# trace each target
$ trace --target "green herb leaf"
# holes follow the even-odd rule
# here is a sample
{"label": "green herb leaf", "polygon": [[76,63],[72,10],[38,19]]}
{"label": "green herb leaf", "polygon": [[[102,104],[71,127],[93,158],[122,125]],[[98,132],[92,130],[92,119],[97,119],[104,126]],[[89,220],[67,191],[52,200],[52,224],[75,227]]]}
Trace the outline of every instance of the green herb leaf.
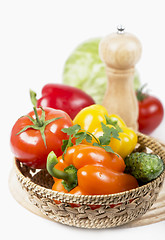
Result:
{"label": "green herb leaf", "polygon": [[119,132],[123,132],[123,130],[119,127],[118,122],[118,120],[114,118],[110,118],[109,116],[105,115],[106,121],[106,125],[109,125],[107,124],[112,125],[116,128],[116,130]]}
{"label": "green herb leaf", "polygon": [[75,133],[75,138],[77,138],[76,141],[76,145],[79,145],[86,137],[86,133],[84,132],[80,132],[76,134]]}
{"label": "green herb leaf", "polygon": [[113,149],[109,146],[103,146],[103,147],[107,152],[111,152],[114,153]]}
{"label": "green herb leaf", "polygon": [[62,140],[63,143],[62,148],[63,153],[64,152],[68,144],[68,140]]}
{"label": "green herb leaf", "polygon": [[105,149],[105,151],[113,153],[115,153],[112,148],[108,145],[103,146],[97,143],[93,143],[93,146],[100,147],[104,149]]}
{"label": "green herb leaf", "polygon": [[67,140],[63,140],[62,151],[63,151],[63,155],[62,156],[64,160],[64,155],[66,152],[68,147],[72,147],[73,145],[72,140],[75,136],[77,133],[78,135],[78,133],[81,128],[81,126],[77,124],[75,125],[74,125],[68,128],[63,128],[61,131],[68,134],[66,135],[69,135],[69,139]]}
{"label": "green herb leaf", "polygon": [[112,133],[111,128],[107,126],[102,122],[101,121],[101,125],[103,132],[103,136],[100,136],[99,139],[101,145],[109,145],[111,138]]}
{"label": "green herb leaf", "polygon": [[86,136],[86,141],[89,143],[93,142],[92,141],[92,136],[87,133]]}
{"label": "green herb leaf", "polygon": [[74,125],[68,128],[63,128],[61,131],[65,133],[67,133],[67,135],[73,135],[77,133],[78,133],[78,132],[81,128],[81,126],[77,124]]}
{"label": "green herb leaf", "polygon": [[101,145],[95,142],[94,141],[93,146],[99,147],[103,147]]}
{"label": "green herb leaf", "polygon": [[103,136],[101,136],[99,137],[100,145],[109,145],[110,142],[112,137],[117,139],[120,140],[118,130],[116,128],[112,127],[111,128],[103,123],[104,122],[101,122],[101,126],[103,131]]}
{"label": "green herb leaf", "polygon": [[63,128],[61,131],[68,134],[66,135],[69,135],[69,140],[63,140],[62,150],[63,152],[63,157],[66,152],[67,148],[73,146],[72,139],[75,138],[76,138],[76,145],[79,145],[85,138],[87,142],[91,143],[92,141],[92,136],[91,136],[92,134],[84,130],[81,130],[81,126],[77,124],[75,125],[74,125],[68,128]]}
{"label": "green herb leaf", "polygon": [[72,139],[72,138],[70,135],[68,140],[63,140],[62,150],[63,152],[62,158],[64,159],[64,154],[66,153],[67,149],[68,148],[73,146]]}
{"label": "green herb leaf", "polygon": [[112,135],[111,136],[116,139],[119,140],[120,140],[119,135],[119,134],[118,130],[112,127],[113,128],[109,128],[111,129],[111,133]]}
{"label": "green herb leaf", "polygon": [[[120,130],[119,128],[117,129],[114,127],[110,127],[105,124],[102,122],[101,121],[101,126],[103,131],[103,135],[98,138],[96,137],[91,133],[85,130],[82,130],[80,125],[77,124],[72,126],[73,127],[65,128],[64,128],[60,131],[62,131],[68,135],[69,135],[69,139],[67,140],[63,140],[62,150],[63,152],[63,159],[66,152],[68,147],[69,147],[73,146],[72,139],[75,138],[76,138],[76,145],[77,145],[81,144],[84,139],[89,143],[93,142],[92,141],[92,137],[94,138],[96,142],[93,143],[93,146],[97,146],[103,148],[108,152],[110,152],[114,153],[113,149],[109,146],[109,144],[111,140],[112,137],[117,139],[120,140],[119,135]],[[117,125],[117,120],[115,123],[116,127]],[[106,118],[108,119],[108,117]],[[106,120],[108,121],[110,120]]]}

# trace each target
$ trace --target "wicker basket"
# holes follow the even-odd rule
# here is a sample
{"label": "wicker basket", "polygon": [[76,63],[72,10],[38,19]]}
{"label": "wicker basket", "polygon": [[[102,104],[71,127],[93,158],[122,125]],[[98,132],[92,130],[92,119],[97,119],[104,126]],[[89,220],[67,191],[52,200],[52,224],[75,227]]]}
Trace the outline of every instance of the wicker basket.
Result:
{"label": "wicker basket", "polygon": [[[152,205],[155,201],[162,185],[165,175],[165,171],[156,179],[147,184],[132,190],[116,194],[102,195],[75,195],[57,192],[51,190],[53,182],[52,177],[48,174],[46,170],[35,170],[28,167],[15,160],[15,164],[14,164],[17,177],[22,187],[27,193],[31,203],[37,206],[40,210],[43,213],[55,221],[65,224],[78,227],[87,228],[108,228],[122,225],[131,221],[144,214]],[[165,149],[157,142],[153,139],[138,132],[138,142],[141,147],[149,148],[154,153],[160,156],[165,164]],[[73,207],[73,204],[79,204],[79,206]],[[96,207],[92,205],[97,205]]]}

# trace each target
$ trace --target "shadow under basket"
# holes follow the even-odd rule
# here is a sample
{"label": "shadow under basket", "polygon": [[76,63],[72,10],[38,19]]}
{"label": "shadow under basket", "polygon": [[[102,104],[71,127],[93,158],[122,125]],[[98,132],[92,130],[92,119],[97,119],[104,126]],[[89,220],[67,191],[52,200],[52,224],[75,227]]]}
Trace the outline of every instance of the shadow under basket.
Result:
{"label": "shadow under basket", "polygon": [[[46,170],[35,170],[24,165],[17,160],[14,161],[14,166],[17,178],[23,189],[27,192],[29,200],[33,204],[39,208],[41,212],[53,220],[67,225],[85,228],[109,228],[125,224],[143,215],[152,205],[155,202],[163,182],[165,175],[165,169],[159,177],[149,183],[132,190],[115,194],[103,195],[73,195],[50,190],[53,184],[53,180]],[[146,151],[148,150],[162,158],[165,164],[165,148],[161,146],[158,142],[151,138],[138,132],[138,150]]]}

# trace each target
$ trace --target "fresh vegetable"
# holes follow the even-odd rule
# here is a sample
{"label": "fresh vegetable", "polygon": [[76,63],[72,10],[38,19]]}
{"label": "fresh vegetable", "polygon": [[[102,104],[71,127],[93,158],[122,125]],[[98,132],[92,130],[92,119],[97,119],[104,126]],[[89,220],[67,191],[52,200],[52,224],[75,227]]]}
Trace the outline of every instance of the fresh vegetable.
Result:
{"label": "fresh vegetable", "polygon": [[[91,145],[91,144],[95,143],[96,146],[99,142],[95,139],[101,138],[102,140],[102,136],[113,136],[112,137],[109,142],[109,144],[104,144],[109,146],[112,150],[124,158],[133,151],[137,143],[137,136],[135,132],[131,129],[127,127],[123,121],[119,116],[113,114],[109,116],[107,111],[103,106],[95,104],[95,105],[90,106],[83,109],[77,114],[73,121],[74,125],[76,124],[80,125],[82,130],[83,129],[91,133],[95,137],[92,137],[92,142],[86,141],[86,138],[83,142],[83,143]],[[115,138],[112,134],[114,128],[118,131],[114,133],[117,134]],[[106,125],[105,134],[103,131],[102,125],[104,124]],[[104,139],[105,143],[107,143],[105,137]]]}
{"label": "fresh vegetable", "polygon": [[[55,178],[55,182],[53,189],[57,190],[61,189],[63,192],[63,187],[70,193],[85,194],[90,195],[107,194],[116,193],[132,189],[138,187],[137,181],[134,177],[129,174],[123,173],[125,167],[124,160],[119,156],[115,154],[106,152],[105,149],[96,146],[92,146],[82,144],[68,148],[64,156],[64,163],[63,170],[61,170],[62,165],[61,156],[58,160],[56,156],[53,151],[48,155],[47,164],[47,169],[50,174]],[[61,182],[56,181],[56,179],[62,179]],[[60,162],[60,168],[58,165]]]}
{"label": "fresh vegetable", "polygon": [[150,134],[151,132],[157,128],[163,119],[164,113],[164,109],[162,104],[159,99],[155,97],[143,92],[145,85],[143,85],[137,92],[137,96],[139,107],[139,116],[138,121],[139,127],[139,131],[146,134]]}
{"label": "fresh vegetable", "polygon": [[143,152],[136,152],[131,154],[125,158],[126,170],[126,172],[131,174],[132,175],[138,180],[145,183],[150,181],[156,178],[163,172],[164,168],[163,160],[156,155]]}
{"label": "fresh vegetable", "polygon": [[[63,156],[66,152],[67,148],[72,146],[74,145],[73,142],[77,145],[83,142],[92,144],[93,146],[97,146],[102,148],[106,150],[107,152],[111,152],[114,153],[113,149],[109,146],[109,144],[112,138],[120,140],[118,137],[119,136],[119,132],[116,128],[107,126],[102,122],[101,121],[101,126],[103,135],[97,138],[91,133],[90,132],[83,129],[81,129],[81,126],[77,124],[76,124],[71,127],[62,129],[63,132],[68,134],[69,135],[69,139],[67,140],[65,140],[64,139],[62,148],[63,152]],[[95,141],[92,140],[94,139]]]}
{"label": "fresh vegetable", "polygon": [[[68,58],[65,64],[63,74],[63,81],[65,84],[80,88],[93,97],[93,98],[97,104],[101,104],[107,87],[107,80],[104,63],[101,60],[99,56],[98,49],[101,38],[96,38],[87,41],[79,45]],[[135,73],[134,82],[134,88],[137,89],[140,87],[140,82],[139,77],[137,72]]]}
{"label": "fresh vegetable", "polygon": [[69,86],[62,84],[48,84],[43,87],[42,92],[42,96],[41,98],[37,100],[37,106],[48,107],[54,108],[55,109],[59,109],[64,111],[73,119],[79,111],[85,107],[86,107],[95,103],[91,96],[88,95],[88,94],[81,90],[77,88]]}
{"label": "fresh vegetable", "polygon": [[62,153],[61,146],[63,140],[69,138],[67,134],[61,131],[65,126],[65,128],[70,127],[73,125],[72,121],[68,114],[63,111],[50,108],[38,108],[34,107],[34,111],[32,111],[25,116],[22,117],[17,120],[12,129],[11,134],[10,141],[11,145],[11,149],[17,159],[27,165],[33,168],[46,168],[47,155],[53,150],[59,157]]}

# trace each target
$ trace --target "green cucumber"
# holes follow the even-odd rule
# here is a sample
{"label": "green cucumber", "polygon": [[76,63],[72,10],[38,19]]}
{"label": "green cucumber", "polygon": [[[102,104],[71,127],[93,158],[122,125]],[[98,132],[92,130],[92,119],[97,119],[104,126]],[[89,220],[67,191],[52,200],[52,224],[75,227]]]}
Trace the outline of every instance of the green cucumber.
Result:
{"label": "green cucumber", "polygon": [[164,169],[164,165],[163,160],[156,155],[143,152],[134,152],[136,153],[131,153],[130,155],[126,157],[124,161],[125,161],[126,167],[125,172],[129,173],[135,177],[135,178],[141,182],[146,183],[152,181],[152,180],[157,178],[163,171]]}

